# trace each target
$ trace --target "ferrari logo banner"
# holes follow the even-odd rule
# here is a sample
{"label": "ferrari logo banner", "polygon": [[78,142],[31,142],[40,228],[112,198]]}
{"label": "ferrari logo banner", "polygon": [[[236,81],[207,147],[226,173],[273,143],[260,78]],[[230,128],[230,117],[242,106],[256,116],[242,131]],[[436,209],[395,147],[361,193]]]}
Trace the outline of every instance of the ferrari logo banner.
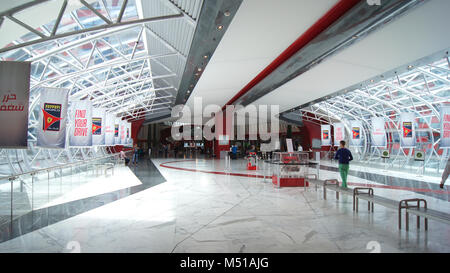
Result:
{"label": "ferrari logo banner", "polygon": [[356,146],[358,147],[363,146],[363,140],[361,135],[362,131],[362,125],[360,121],[358,121],[354,120],[350,122],[350,125],[352,129],[352,135],[350,139],[350,145],[352,146]]}
{"label": "ferrari logo banner", "polygon": [[104,145],[105,143],[105,128],[106,116],[106,110],[103,108],[94,108],[92,112],[92,145]]}
{"label": "ferrari logo banner", "polygon": [[352,129],[352,136],[350,139],[350,145],[353,146],[359,147],[363,146],[363,139],[361,135],[362,133],[363,127],[361,121],[357,120],[352,120],[350,123],[350,125]]}
{"label": "ferrari logo banner", "polygon": [[43,88],[40,92],[40,109],[39,126],[37,130],[37,146],[47,148],[65,148],[66,136],[67,111],[68,105],[68,97],[69,91],[68,89],[54,88]]}
{"label": "ferrari logo banner", "polygon": [[415,147],[415,132],[414,128],[415,118],[415,114],[413,113],[401,113],[400,116],[400,123],[399,125],[402,131],[401,138],[401,147],[403,147],[410,148]]}
{"label": "ferrari logo banner", "polygon": [[0,61],[0,122],[4,127],[0,132],[0,148],[27,148],[28,126],[28,118],[30,79],[30,62]]}
{"label": "ferrari logo banner", "polygon": [[331,126],[329,125],[321,125],[321,138],[322,142],[321,145],[324,146],[330,146],[331,144],[331,134],[330,136]]}
{"label": "ferrari logo banner", "polygon": [[126,121],[121,120],[119,124],[120,143],[122,145],[126,144]]}
{"label": "ferrari logo banner", "polygon": [[132,130],[132,123],[128,123],[129,132],[129,136],[128,143],[132,145],[133,143],[132,134],[131,136]]}
{"label": "ferrari logo banner", "polygon": [[114,144],[116,145],[120,145],[120,138],[119,134],[120,126],[120,119],[118,118],[115,119],[114,130]]}

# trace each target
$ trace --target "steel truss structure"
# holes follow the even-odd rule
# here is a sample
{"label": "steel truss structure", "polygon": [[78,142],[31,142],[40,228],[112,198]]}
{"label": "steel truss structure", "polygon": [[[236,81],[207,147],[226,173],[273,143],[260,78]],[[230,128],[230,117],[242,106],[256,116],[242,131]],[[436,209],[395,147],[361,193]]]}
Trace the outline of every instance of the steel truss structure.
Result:
{"label": "steel truss structure", "polygon": [[[383,165],[387,168],[414,169],[421,175],[426,171],[436,174],[445,167],[449,152],[446,148],[442,149],[439,145],[440,137],[440,106],[450,103],[450,63],[448,57],[429,64],[415,68],[410,66],[408,71],[395,77],[355,89],[311,105],[293,113],[301,116],[303,120],[307,120],[319,124],[342,122],[346,128],[347,141],[351,135],[350,120],[358,120],[362,122],[364,129],[361,133],[364,143],[364,147],[350,147],[358,156],[359,162],[374,165]],[[416,148],[401,148],[400,143],[400,136],[403,132],[399,126],[399,117],[401,112],[414,112],[416,117]],[[381,158],[381,148],[371,146],[370,134],[372,127],[370,121],[372,117],[382,117],[386,120],[387,148],[392,156],[387,160]],[[426,153],[425,162],[414,162],[414,150],[421,150]]]}
{"label": "steel truss structure", "polygon": [[[0,177],[4,175],[13,175],[39,168],[100,156],[107,152],[104,147],[80,148],[67,148],[63,150],[53,150],[36,147],[36,127],[38,123],[38,106],[40,90],[46,87],[55,87],[68,88],[70,92],[69,102],[75,100],[91,100],[94,107],[104,107],[107,111],[130,121],[142,118],[146,115],[169,113],[176,96],[186,63],[203,0],[53,0],[35,0],[0,13],[0,30],[5,27],[7,22],[26,29],[29,32],[0,49],[0,58],[4,61],[31,61],[31,80],[29,116],[29,148],[25,150],[0,150]],[[59,6],[59,11],[55,19],[46,24],[37,26],[29,24],[19,16],[21,12],[29,12],[45,3]],[[78,5],[78,8],[70,10],[69,5]]]}

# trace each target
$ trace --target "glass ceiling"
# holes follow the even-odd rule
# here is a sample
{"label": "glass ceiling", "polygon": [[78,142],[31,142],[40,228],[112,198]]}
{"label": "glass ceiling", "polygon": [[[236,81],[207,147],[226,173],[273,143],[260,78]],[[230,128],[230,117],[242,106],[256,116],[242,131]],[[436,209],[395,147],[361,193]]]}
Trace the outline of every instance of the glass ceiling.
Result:
{"label": "glass ceiling", "polygon": [[450,93],[450,64],[447,57],[420,67],[409,67],[408,71],[398,76],[352,90],[345,93],[311,105],[302,109],[301,114],[308,119],[322,122],[327,121],[357,120],[368,121],[371,117],[378,116],[383,116],[388,120],[391,128],[398,122],[398,117],[401,112],[414,112],[418,118],[418,123],[422,123],[425,128],[430,128],[435,132],[439,132],[439,111],[442,104],[449,103]]}
{"label": "glass ceiling", "polygon": [[[106,107],[107,111],[130,120],[143,118],[145,114],[149,115],[169,111],[175,98],[196,24],[196,19],[200,10],[201,0],[195,0],[195,5],[185,11],[178,6],[187,5],[182,1],[157,0],[148,2],[139,0],[106,0],[94,1],[72,0],[68,1],[51,1],[59,7],[60,17],[56,16],[52,21],[40,26],[29,25],[28,20],[19,21],[20,13],[5,17],[4,21],[26,28],[29,32],[0,49],[0,59],[6,61],[31,61],[31,104],[37,100],[40,88],[47,86],[69,88],[70,92],[70,100],[81,99],[91,99],[95,107]],[[39,4],[25,8],[24,12],[38,10]],[[185,30],[179,37],[171,37],[171,32]],[[72,5],[76,1],[79,7],[71,10],[66,7]],[[29,120],[36,121],[36,117],[32,114]]]}
{"label": "glass ceiling", "polygon": [[[380,81],[371,80],[369,84],[360,84],[358,88],[345,90],[339,94],[289,113],[289,115],[318,124],[333,124],[341,121],[347,130],[347,136],[351,135],[351,120],[360,120],[364,128],[361,135],[365,146],[352,148],[360,161],[372,164],[378,164],[381,160],[379,148],[371,146],[371,140],[369,132],[372,130],[371,117],[382,117],[386,120],[387,148],[394,157],[385,163],[392,167],[396,167],[400,170],[406,166],[417,165],[417,171],[433,170],[435,174],[444,166],[449,155],[448,150],[440,148],[439,144],[440,136],[440,106],[450,104],[450,60],[446,57],[419,67],[408,66],[407,71],[393,77],[379,77]],[[401,128],[399,127],[400,115],[404,112],[415,112],[416,120],[415,127],[417,139],[414,149],[424,151],[426,155],[424,165],[413,161],[412,150],[401,148],[400,143]]]}

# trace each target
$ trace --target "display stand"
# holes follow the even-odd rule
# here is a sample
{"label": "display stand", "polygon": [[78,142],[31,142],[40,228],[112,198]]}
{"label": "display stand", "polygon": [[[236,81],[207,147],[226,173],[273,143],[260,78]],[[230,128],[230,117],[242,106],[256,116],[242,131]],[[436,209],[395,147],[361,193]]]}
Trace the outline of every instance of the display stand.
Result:
{"label": "display stand", "polygon": [[247,170],[257,170],[257,164],[258,158],[255,152],[250,152],[248,156],[247,157]]}
{"label": "display stand", "polygon": [[308,175],[308,170],[310,165],[314,165],[318,164],[309,161],[309,156],[308,152],[275,152],[273,160],[269,163],[273,164],[272,171],[272,183],[277,187],[308,187],[309,183],[305,179]]}

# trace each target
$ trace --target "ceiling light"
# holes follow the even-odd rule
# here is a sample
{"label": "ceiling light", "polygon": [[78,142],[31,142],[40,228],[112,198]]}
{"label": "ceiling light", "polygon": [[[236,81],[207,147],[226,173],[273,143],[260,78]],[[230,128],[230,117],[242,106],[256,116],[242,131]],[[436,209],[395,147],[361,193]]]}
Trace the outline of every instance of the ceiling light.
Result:
{"label": "ceiling light", "polygon": [[217,29],[221,30],[223,27],[224,26],[221,25],[217,26]]}
{"label": "ceiling light", "polygon": [[199,73],[201,70],[202,72],[202,68],[198,68]]}
{"label": "ceiling light", "polygon": [[207,59],[208,57],[208,55],[204,55],[204,59]]}
{"label": "ceiling light", "polygon": [[224,12],[224,15],[228,17],[229,16],[231,15],[231,12],[227,10],[227,11]]}
{"label": "ceiling light", "polygon": [[411,65],[408,66],[409,70],[410,69],[414,67]]}

